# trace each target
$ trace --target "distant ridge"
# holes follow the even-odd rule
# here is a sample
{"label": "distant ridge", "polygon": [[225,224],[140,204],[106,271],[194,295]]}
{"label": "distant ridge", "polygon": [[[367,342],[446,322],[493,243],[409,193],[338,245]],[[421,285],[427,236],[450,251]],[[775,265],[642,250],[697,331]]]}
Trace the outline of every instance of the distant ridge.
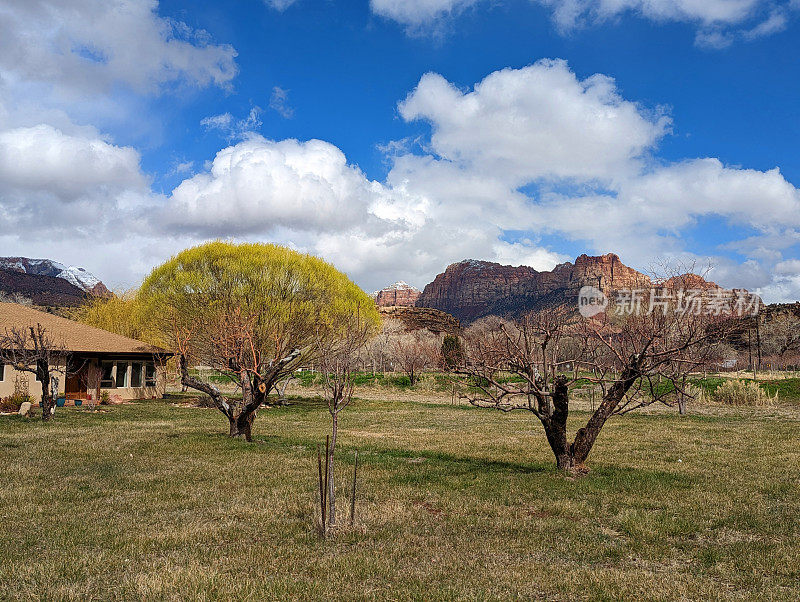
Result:
{"label": "distant ridge", "polygon": [[[607,294],[619,289],[650,287],[651,281],[649,277],[623,264],[616,254],[609,253],[601,256],[580,255],[575,261],[560,264],[550,271],[539,271],[527,266],[509,266],[487,261],[467,260],[452,264],[425,287],[416,302],[416,306],[435,308],[449,313],[465,325],[488,315],[518,316],[528,311],[572,303],[576,309],[579,290],[584,286],[593,286]],[[702,288],[716,288],[716,284],[706,282],[701,276],[684,275],[693,285]]]}
{"label": "distant ridge", "polygon": [[96,277],[81,267],[65,265],[49,259],[33,259],[22,257],[0,257],[0,292],[4,297],[12,299],[21,298],[39,306],[72,307],[82,304],[88,296],[101,297],[113,296],[108,288]]}

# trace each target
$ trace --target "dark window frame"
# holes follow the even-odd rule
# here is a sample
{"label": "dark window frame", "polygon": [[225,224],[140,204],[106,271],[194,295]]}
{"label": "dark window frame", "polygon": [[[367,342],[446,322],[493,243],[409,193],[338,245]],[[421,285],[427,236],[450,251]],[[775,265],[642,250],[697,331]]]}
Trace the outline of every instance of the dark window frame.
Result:
{"label": "dark window frame", "polygon": [[[114,368],[115,364],[113,361],[102,361],[101,365],[103,372],[101,379],[100,387],[103,389],[109,389],[116,388],[115,385],[116,382],[113,373]],[[106,378],[106,367],[110,368],[108,374],[108,378]]]}
{"label": "dark window frame", "polygon": [[143,364],[140,362],[131,362],[131,369],[129,386],[132,388],[140,388],[143,386],[144,376]]}
{"label": "dark window frame", "polygon": [[[128,367],[130,363],[126,361],[122,362],[116,362],[116,369],[115,388],[129,388],[128,371]],[[124,370],[121,374],[120,367],[124,366]]]}
{"label": "dark window frame", "polygon": [[146,387],[153,387],[157,386],[157,375],[158,373],[154,362],[146,362],[144,365],[144,383]]}

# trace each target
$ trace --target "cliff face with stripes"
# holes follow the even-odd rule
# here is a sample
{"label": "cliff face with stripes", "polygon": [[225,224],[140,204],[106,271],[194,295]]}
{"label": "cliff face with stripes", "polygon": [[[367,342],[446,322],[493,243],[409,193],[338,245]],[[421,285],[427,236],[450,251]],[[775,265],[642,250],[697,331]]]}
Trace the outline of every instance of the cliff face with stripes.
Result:
{"label": "cliff face with stripes", "polygon": [[421,293],[420,290],[402,281],[399,281],[389,286],[371,294],[379,307],[402,306],[414,306]]}
{"label": "cliff face with stripes", "polygon": [[463,323],[469,323],[487,315],[512,316],[527,311],[566,304],[577,304],[578,290],[587,285],[596,287],[606,293],[615,290],[650,286],[650,279],[645,275],[623,264],[615,253],[599,256],[580,255],[573,264],[569,262],[558,265],[551,271],[539,271],[527,266],[513,267],[485,261],[467,260],[452,264],[432,282],[426,286],[416,302],[416,306],[439,309],[454,316]]}

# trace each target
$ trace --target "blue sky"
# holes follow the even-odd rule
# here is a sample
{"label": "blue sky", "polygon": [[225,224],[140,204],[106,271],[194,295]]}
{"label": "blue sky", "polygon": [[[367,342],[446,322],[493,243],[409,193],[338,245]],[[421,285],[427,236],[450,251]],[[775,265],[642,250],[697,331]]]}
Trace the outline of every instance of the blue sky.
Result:
{"label": "blue sky", "polygon": [[800,157],[796,151],[800,89],[798,2],[773,0],[250,0],[231,3],[196,1],[7,0],[0,10],[0,122],[0,255],[43,256],[86,267],[115,287],[135,286],[149,269],[183,247],[214,238],[274,241],[324,256],[369,290],[401,278],[421,288],[449,263],[468,257],[548,269],[581,253],[617,252],[627,264],[644,270],[659,260],[713,266],[712,278],[725,285],[760,289],[768,300],[800,299]]}

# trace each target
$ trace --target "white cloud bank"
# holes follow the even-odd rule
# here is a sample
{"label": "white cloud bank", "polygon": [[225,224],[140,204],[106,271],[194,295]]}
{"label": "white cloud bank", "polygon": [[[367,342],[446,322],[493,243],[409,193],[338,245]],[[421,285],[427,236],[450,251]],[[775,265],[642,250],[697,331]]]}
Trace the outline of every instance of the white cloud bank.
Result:
{"label": "white cloud bank", "polygon": [[142,172],[138,150],[118,144],[96,127],[96,119],[111,121],[142,117],[125,113],[140,98],[174,90],[210,86],[227,88],[236,74],[235,51],[230,45],[214,44],[206,32],[192,29],[180,21],[159,16],[157,0],[6,0],[0,4],[0,246],[11,253],[24,252],[77,264],[98,263],[87,268],[110,275],[112,284],[150,253],[147,248],[159,247],[151,252],[161,257],[164,248],[171,248],[171,241],[137,241],[135,254],[131,250],[131,237],[153,228],[147,223],[147,211],[159,198],[150,190],[150,178]]}
{"label": "white cloud bank", "polygon": [[521,69],[506,69],[490,74],[466,94],[437,74],[430,73],[423,76],[417,87],[399,106],[400,115],[408,121],[423,119],[432,125],[431,145],[436,154],[445,159],[464,163],[486,175],[505,178],[520,185],[539,178],[613,179],[627,174],[667,130],[670,121],[664,116],[649,117],[634,103],[622,99],[617,92],[613,79],[599,74],[580,81],[563,61],[545,60]]}
{"label": "white cloud bank", "polygon": [[[626,262],[644,268],[655,256],[690,256],[683,235],[703,218],[719,219],[749,230],[745,238],[727,244],[745,257],[741,263],[718,257],[718,280],[729,285],[763,286],[769,299],[800,298],[800,275],[790,251],[800,242],[800,197],[777,169],[764,172],[727,166],[713,158],[690,158],[676,164],[657,159],[658,142],[671,131],[669,117],[623,97],[609,76],[577,77],[564,61],[542,61],[521,69],[504,69],[487,75],[470,90],[459,89],[438,73],[426,74],[397,108],[403,120],[429,123],[431,133],[416,153],[398,144],[386,180],[372,181],[335,146],[321,140],[269,140],[246,130],[256,127],[225,114],[212,118],[206,125],[232,129],[232,141],[202,169],[162,196],[151,190],[136,149],[118,144],[89,124],[75,118],[85,97],[97,98],[97,89],[124,87],[146,94],[158,94],[175,84],[227,86],[235,72],[234,51],[157,15],[155,1],[126,2],[124,6],[95,0],[56,2],[6,2],[0,9],[0,27],[31,53],[15,60],[0,54],[0,246],[83,265],[90,245],[95,263],[86,266],[115,283],[135,284],[148,267],[183,247],[211,237],[277,241],[324,256],[369,289],[400,279],[422,286],[450,262],[471,257],[548,269],[568,258],[542,243],[542,236],[554,235],[585,242],[588,251],[620,253]],[[106,31],[94,36],[88,23],[104,23],[111,5],[122,11],[119,18],[154,47],[152,56],[144,47],[138,64]],[[644,3],[605,2],[622,10],[645,9]],[[417,6],[449,10],[456,5],[419,0]],[[49,62],[70,73],[38,72],[36,66]],[[43,99],[38,108],[23,107],[33,96]],[[29,20],[40,19],[40,32]]]}
{"label": "white cloud bank", "polygon": [[[432,130],[422,155],[401,149],[385,182],[371,181],[334,146],[324,141],[268,140],[256,135],[219,152],[208,170],[185,181],[172,192],[161,221],[168,229],[202,237],[225,236],[279,240],[327,257],[369,289],[399,278],[422,285],[451,261],[475,257],[548,269],[567,258],[541,244],[539,236],[551,234],[582,242],[596,252],[616,251],[629,263],[645,268],[656,258],[668,256],[692,260],[682,235],[704,218],[718,219],[753,232],[745,241],[732,241],[749,260],[738,265],[720,253],[714,275],[728,285],[762,287],[775,298],[797,297],[795,263],[782,256],[781,248],[790,249],[800,228],[800,192],[775,169],[765,172],[726,166],[712,157],[665,164],[654,156],[659,140],[669,133],[669,118],[622,98],[611,78],[597,75],[581,80],[561,61],[542,61],[521,69],[506,69],[490,74],[470,90],[460,90],[438,74],[426,74],[398,108],[403,120],[426,120]],[[521,241],[506,237],[507,231],[529,232]]]}

